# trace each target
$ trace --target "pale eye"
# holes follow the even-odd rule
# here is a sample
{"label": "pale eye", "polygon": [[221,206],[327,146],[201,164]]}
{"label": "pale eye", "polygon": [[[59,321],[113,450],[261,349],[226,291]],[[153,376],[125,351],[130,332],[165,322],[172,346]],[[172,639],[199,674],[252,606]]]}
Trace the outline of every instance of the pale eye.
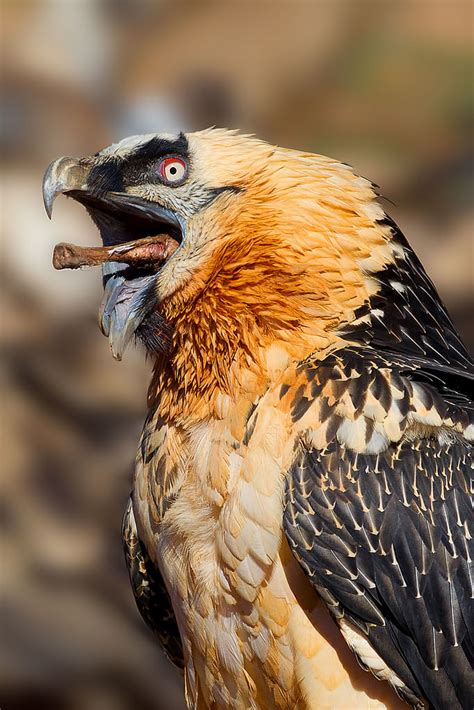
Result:
{"label": "pale eye", "polygon": [[175,157],[167,157],[160,163],[159,170],[161,177],[166,183],[174,183],[181,182],[186,177],[187,169],[187,164],[183,159]]}

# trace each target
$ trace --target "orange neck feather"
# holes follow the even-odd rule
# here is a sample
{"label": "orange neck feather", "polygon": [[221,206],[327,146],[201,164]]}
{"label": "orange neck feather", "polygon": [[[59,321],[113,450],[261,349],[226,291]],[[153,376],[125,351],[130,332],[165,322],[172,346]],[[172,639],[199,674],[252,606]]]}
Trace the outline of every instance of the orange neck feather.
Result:
{"label": "orange neck feather", "polygon": [[[231,394],[240,381],[239,370],[246,369],[259,373],[254,387],[268,385],[270,377],[265,362],[265,349],[280,341],[294,362],[310,353],[319,339],[321,349],[336,337],[329,337],[327,332],[338,324],[337,315],[323,312],[321,295],[325,293],[324,282],[313,276],[309,285],[308,274],[297,264],[275,251],[275,241],[253,238],[245,242],[228,242],[214,252],[213,257],[194,277],[193,282],[204,283],[202,290],[191,296],[184,287],[177,298],[171,298],[161,304],[160,310],[174,329],[171,350],[157,359],[149,395],[149,405],[160,403],[160,409],[178,410],[181,414],[199,403],[209,402],[219,392]],[[315,313],[319,314],[319,329],[315,327]]]}

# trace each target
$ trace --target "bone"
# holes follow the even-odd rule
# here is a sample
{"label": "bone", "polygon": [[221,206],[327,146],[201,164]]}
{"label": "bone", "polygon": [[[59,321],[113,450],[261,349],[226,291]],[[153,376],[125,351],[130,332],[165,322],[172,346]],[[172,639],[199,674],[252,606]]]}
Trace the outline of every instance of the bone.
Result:
{"label": "bone", "polygon": [[167,235],[157,235],[113,246],[99,247],[83,247],[67,243],[60,243],[55,246],[52,260],[54,268],[58,270],[67,269],[75,269],[86,266],[100,265],[109,262],[118,262],[141,266],[152,263],[159,263],[164,261],[172,255],[179,245],[177,241]]}

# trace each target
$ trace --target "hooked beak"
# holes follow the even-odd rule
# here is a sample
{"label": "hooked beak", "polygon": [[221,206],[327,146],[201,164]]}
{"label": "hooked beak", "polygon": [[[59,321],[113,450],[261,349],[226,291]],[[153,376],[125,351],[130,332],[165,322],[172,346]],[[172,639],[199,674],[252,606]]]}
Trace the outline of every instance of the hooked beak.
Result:
{"label": "hooked beak", "polygon": [[74,158],[65,156],[54,161],[48,166],[43,179],[43,201],[47,215],[51,219],[53,205],[56,195],[77,190],[87,190],[87,178],[90,171],[91,170]]}

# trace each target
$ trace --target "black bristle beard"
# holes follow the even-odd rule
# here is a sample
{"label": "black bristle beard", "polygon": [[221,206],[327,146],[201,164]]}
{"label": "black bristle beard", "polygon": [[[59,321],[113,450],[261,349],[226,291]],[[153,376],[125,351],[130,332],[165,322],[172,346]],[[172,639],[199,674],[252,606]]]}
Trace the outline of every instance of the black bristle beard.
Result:
{"label": "black bristle beard", "polygon": [[159,311],[159,307],[156,292],[156,285],[153,279],[143,292],[141,305],[142,313],[141,323],[135,332],[135,339],[141,342],[144,346],[148,356],[152,357],[169,353],[172,345],[173,327]]}
{"label": "black bristle beard", "polygon": [[136,337],[145,347],[150,356],[169,353],[171,349],[172,341],[173,328],[157,310],[153,309],[144,319],[135,333]]}

